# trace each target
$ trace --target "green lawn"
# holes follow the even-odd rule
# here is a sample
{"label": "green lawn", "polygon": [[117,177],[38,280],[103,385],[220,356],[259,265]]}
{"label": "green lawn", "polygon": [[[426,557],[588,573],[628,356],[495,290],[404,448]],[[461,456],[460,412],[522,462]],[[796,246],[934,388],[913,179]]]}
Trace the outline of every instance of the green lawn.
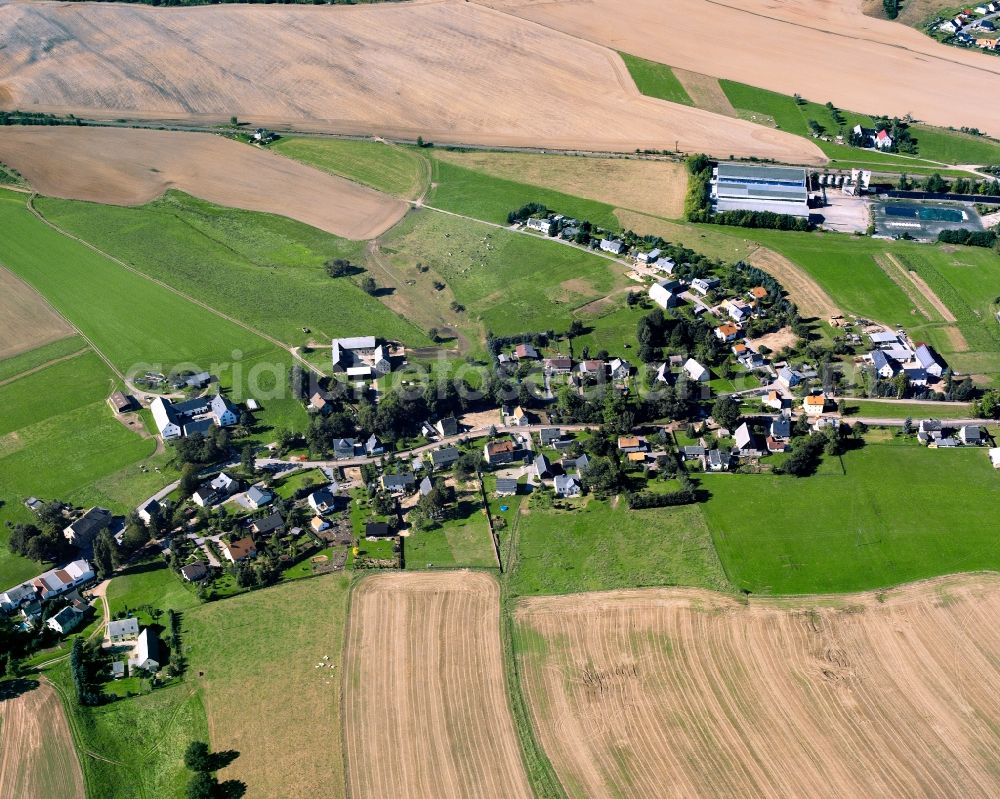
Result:
{"label": "green lawn", "polygon": [[502,179],[440,160],[433,160],[433,180],[436,185],[428,194],[427,205],[499,224],[506,224],[508,213],[532,202],[541,203],[552,210],[611,229],[620,228],[612,206],[596,201],[579,198],[550,189]]}
{"label": "green lawn", "polygon": [[953,419],[969,418],[973,415],[969,405],[957,405],[945,402],[905,403],[880,402],[861,399],[845,399],[848,420],[851,416],[905,420],[908,417],[914,420],[914,425],[922,418]]}
{"label": "green lawn", "polygon": [[[427,210],[411,214],[383,238],[383,252],[388,255],[395,272],[417,284],[410,291],[434,298],[432,279],[440,279],[467,310],[459,316],[460,324],[469,325],[478,321],[498,334],[552,329],[565,330],[572,319],[574,309],[603,296],[628,283],[621,265],[587,252],[543,239],[486,226]],[[429,267],[433,274],[416,272],[417,262]]]}
{"label": "green lawn", "polygon": [[[125,486],[138,471],[136,464],[152,454],[156,444],[133,433],[114,419],[104,399],[114,385],[111,373],[93,352],[89,352],[18,379],[0,388],[0,468],[0,522],[29,522],[35,517],[21,503],[30,495],[88,505],[107,500],[113,511],[124,512],[134,505],[126,501],[132,498]],[[7,587],[39,573],[45,567],[12,555],[6,547],[7,529],[0,525],[0,585]]]}
{"label": "green lawn", "polygon": [[329,482],[319,469],[309,469],[296,472],[284,478],[275,485],[275,493],[284,499],[291,499],[298,490],[307,485],[318,487],[325,485]]}
{"label": "green lawn", "polygon": [[[183,799],[190,774],[183,765],[183,753],[189,742],[195,739],[208,740],[208,727],[200,693],[196,684],[182,683],[158,689],[141,696],[118,700],[93,708],[80,707],[72,700],[65,702],[77,747],[98,756],[81,756],[88,799]],[[65,697],[71,697],[74,691],[67,661],[45,671],[47,676],[58,686]]]}
{"label": "green lawn", "polygon": [[[636,348],[636,331],[639,320],[653,309],[637,305],[628,308],[623,294],[597,315],[582,313],[575,314],[584,324],[586,333],[573,339],[574,354],[582,358],[583,347],[588,347],[592,355],[604,350],[612,354],[628,355],[623,350],[625,344]],[[636,286],[636,291],[642,291],[641,286]]]}
{"label": "green lawn", "polygon": [[0,382],[7,380],[59,358],[78,352],[87,347],[86,342],[78,336],[70,336],[5,359],[0,360]]}
{"label": "green lawn", "polygon": [[[183,612],[201,605],[193,589],[166,566],[162,558],[152,556],[145,561],[129,568],[126,572],[113,578],[108,588],[107,597],[112,617],[127,610],[133,615],[137,615],[142,625],[149,624],[152,620],[147,611],[137,611],[146,606],[165,612],[170,609]],[[161,619],[159,624],[166,624],[165,619]]]}
{"label": "green lawn", "polygon": [[269,148],[294,159],[333,174],[341,176],[384,192],[408,199],[416,199],[427,187],[428,162],[421,152],[412,148],[368,140],[344,140],[328,138],[291,138],[281,139]]}
{"label": "green lawn", "polygon": [[413,532],[403,540],[406,569],[422,569],[430,567],[473,567],[496,568],[496,562],[489,529],[478,493],[459,494],[458,506],[453,511],[452,517],[430,530]]}
{"label": "green lawn", "polygon": [[511,590],[514,595],[553,594],[663,585],[688,585],[724,591],[730,588],[712,543],[707,527],[697,506],[632,511],[622,502],[616,508],[605,502],[590,500],[582,508],[571,510],[545,510],[533,507],[519,517],[519,541],[517,558],[511,577]]}
{"label": "green lawn", "polygon": [[818,474],[808,478],[762,475],[705,474],[701,483],[712,495],[702,508],[728,574],[737,587],[757,593],[780,594],[829,593],[872,589],[954,572],[1000,568],[1000,552],[996,545],[996,530],[1000,528],[1000,506],[995,502],[1000,476],[991,468],[985,449],[929,450],[910,443],[874,443],[843,456],[843,470],[838,459],[826,458]]}
{"label": "green lawn", "polygon": [[340,693],[341,652],[351,578],[342,573],[310,578],[203,605],[184,614],[185,651],[190,663],[187,681],[200,686],[208,716],[214,750],[236,749],[240,755],[219,777],[247,782],[247,797],[342,797],[344,780],[341,738]]}
{"label": "green lawn", "polygon": [[322,339],[367,333],[404,341],[411,346],[430,344],[422,332],[361,290],[358,284],[363,275],[331,279],[322,267],[328,259],[339,257],[364,265],[364,243],[345,240],[284,217],[220,207],[175,191],[139,209],[46,198],[36,202],[39,208],[57,224],[150,275],[234,317],[289,344],[300,344],[312,337]]}
{"label": "green lawn", "polygon": [[693,101],[670,67],[662,64],[622,52],[619,52],[640,92],[644,95],[667,101],[689,105],[693,105]]}

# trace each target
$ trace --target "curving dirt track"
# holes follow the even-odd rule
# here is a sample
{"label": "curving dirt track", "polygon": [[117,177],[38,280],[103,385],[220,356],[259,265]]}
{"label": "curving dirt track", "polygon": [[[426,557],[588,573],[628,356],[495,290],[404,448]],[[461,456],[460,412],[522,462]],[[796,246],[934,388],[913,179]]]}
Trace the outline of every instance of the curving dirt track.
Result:
{"label": "curving dirt track", "polygon": [[788,258],[774,251],[764,247],[757,247],[744,258],[749,263],[768,273],[781,283],[791,301],[795,303],[801,315],[808,318],[826,319],[839,314],[840,310],[822,287],[807,273]]}
{"label": "curving dirt track", "polygon": [[349,239],[371,239],[391,227],[404,216],[409,206],[400,200],[264,150],[211,134],[97,127],[7,127],[0,138],[0,159],[20,171],[39,194],[118,205],[141,205],[174,188],[221,205],[282,215]]}
{"label": "curving dirt track", "polygon": [[189,8],[157,8],[141,5],[0,1],[0,105],[105,118],[173,119],[217,123],[233,115],[272,127],[293,123],[295,128],[455,142],[598,150],[675,149],[819,164],[826,160],[810,141],[734,119],[720,119],[708,112],[641,96],[616,52],[462,0],[329,6],[229,5]]}
{"label": "curving dirt track", "polygon": [[366,577],[353,591],[345,657],[344,688],[345,740],[349,795],[353,799],[532,799],[505,691],[499,631],[499,586],[489,575],[470,572],[384,574]]}
{"label": "curving dirt track", "polygon": [[69,727],[58,695],[51,685],[43,682],[16,697],[0,699],[0,799],[84,799],[84,785],[82,772],[75,752]]}
{"label": "curving dirt track", "polygon": [[726,596],[693,590],[649,590],[529,599],[515,611],[522,644],[523,682],[540,739],[571,799],[662,797],[811,797],[815,799],[890,797],[992,797],[1000,794],[1000,732],[995,721],[1000,717],[1000,574],[947,578],[872,595],[742,603]]}
{"label": "curving dirt track", "polygon": [[841,107],[861,112],[903,116],[908,113],[930,124],[977,127],[994,135],[1000,134],[1000,107],[981,98],[1000,96],[1000,61],[992,56],[942,45],[915,29],[863,15],[860,0],[583,0],[473,0],[581,38],[687,70],[733,80],[788,94],[798,93],[817,102],[831,101]]}

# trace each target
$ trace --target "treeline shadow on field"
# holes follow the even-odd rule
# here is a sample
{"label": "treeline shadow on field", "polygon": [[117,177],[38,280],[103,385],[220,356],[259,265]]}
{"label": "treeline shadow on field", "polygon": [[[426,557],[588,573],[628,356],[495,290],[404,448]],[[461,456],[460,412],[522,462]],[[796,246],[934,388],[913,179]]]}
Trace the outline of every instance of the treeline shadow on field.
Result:
{"label": "treeline shadow on field", "polygon": [[39,684],[36,680],[17,678],[0,682],[0,702],[15,699],[29,692],[38,688]]}

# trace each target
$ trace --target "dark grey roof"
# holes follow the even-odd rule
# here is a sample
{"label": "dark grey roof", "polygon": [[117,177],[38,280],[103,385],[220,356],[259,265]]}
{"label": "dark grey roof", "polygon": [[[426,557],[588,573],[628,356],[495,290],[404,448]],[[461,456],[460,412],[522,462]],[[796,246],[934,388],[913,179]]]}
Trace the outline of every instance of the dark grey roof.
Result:
{"label": "dark grey roof", "polygon": [[518,489],[518,482],[516,479],[508,478],[498,478],[496,482],[496,488],[497,492],[506,493],[516,493]]}
{"label": "dark grey roof", "polygon": [[210,407],[210,403],[208,399],[201,397],[183,401],[176,403],[166,402],[166,407],[169,415],[175,418],[179,416],[188,416],[206,412]]}
{"label": "dark grey roof", "polygon": [[537,472],[540,477],[551,473],[551,468],[548,459],[543,455],[538,455],[534,461],[534,465]]}
{"label": "dark grey roof", "polygon": [[561,438],[561,432],[559,428],[555,427],[551,427],[549,428],[542,428],[539,433],[541,442],[547,444]]}
{"label": "dark grey roof", "polygon": [[453,416],[440,419],[438,423],[439,430],[443,436],[450,436],[458,434],[458,420]]}
{"label": "dark grey roof", "polygon": [[445,447],[432,452],[432,460],[435,466],[442,466],[451,464],[458,460],[460,453],[455,447]]}
{"label": "dark grey roof", "polygon": [[375,522],[371,523],[366,523],[365,532],[366,537],[389,537],[393,535],[387,523],[383,522]]}
{"label": "dark grey roof", "polygon": [[96,536],[102,530],[108,527],[113,519],[113,515],[110,510],[98,507],[95,507],[88,510],[85,514],[70,525],[73,530],[75,537],[86,540]]}
{"label": "dark grey roof", "polygon": [[183,431],[185,436],[190,436],[196,434],[204,434],[210,431],[214,426],[214,421],[210,418],[205,418],[192,420],[183,424]]}
{"label": "dark grey roof", "polygon": [[770,429],[772,436],[776,438],[788,438],[791,434],[791,422],[787,419],[776,419],[772,421]]}
{"label": "dark grey roof", "polygon": [[382,477],[382,483],[385,488],[406,488],[413,485],[415,481],[413,473],[408,472],[397,474],[384,474]]}
{"label": "dark grey roof", "polygon": [[201,561],[186,565],[181,568],[181,573],[186,579],[194,581],[204,578],[208,573],[207,565]]}
{"label": "dark grey roof", "polygon": [[254,521],[253,526],[257,534],[266,534],[282,528],[284,524],[284,520],[279,511],[275,511],[267,517]]}

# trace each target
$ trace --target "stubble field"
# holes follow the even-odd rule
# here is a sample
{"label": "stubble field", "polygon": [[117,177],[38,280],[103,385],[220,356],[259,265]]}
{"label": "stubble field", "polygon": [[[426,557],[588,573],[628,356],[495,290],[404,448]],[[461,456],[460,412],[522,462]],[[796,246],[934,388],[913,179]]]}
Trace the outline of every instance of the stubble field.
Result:
{"label": "stubble field", "polygon": [[531,794],[505,692],[499,629],[499,587],[494,579],[483,573],[441,572],[417,574],[385,574],[368,577],[354,588],[348,626],[343,687],[349,796],[355,799],[396,799],[457,798],[530,799]]}
{"label": "stubble field", "polygon": [[630,151],[636,148],[703,150],[726,157],[751,155],[809,163],[824,163],[814,144],[734,119],[721,120],[706,111],[641,97],[618,54],[608,49],[459,0],[432,0],[428,2],[329,7],[225,6],[162,9],[118,4],[0,4],[5,59],[0,64],[0,93],[4,106],[111,118],[182,119],[216,124],[234,115],[268,127],[294,123],[297,128],[456,142]]}
{"label": "stubble field", "polygon": [[36,191],[50,196],[116,205],[143,205],[173,188],[224,206],[283,215],[345,238],[368,239],[379,235],[401,219],[408,207],[404,202],[273,153],[212,134],[95,127],[16,127],[6,130],[0,140],[0,160],[20,170]]}
{"label": "stubble field", "polygon": [[[626,4],[613,0],[556,0],[477,0],[477,2],[576,36],[678,68],[742,82],[790,95],[796,93],[821,103],[830,100],[840,107],[861,111],[902,116],[906,114],[936,126],[974,126],[995,135],[1000,133],[1000,111],[980,98],[1000,95],[1000,63],[993,57],[941,45],[917,30],[861,14],[860,2],[816,2],[801,0],[671,0],[632,0]],[[738,32],[738,47],[731,36],[719,32]]]}
{"label": "stubble field", "polygon": [[69,726],[57,693],[51,686],[43,682],[17,696],[6,698],[0,693],[0,797],[15,799],[19,797],[31,797],[35,799],[85,799],[83,776],[74,748]]}
{"label": "stubble field", "polygon": [[742,603],[726,596],[693,590],[653,590],[528,599],[516,612],[524,686],[539,737],[570,799],[767,796],[772,797],[990,797],[1000,792],[1000,778],[995,767],[1000,751],[1000,736],[991,720],[1000,714],[1000,635],[993,620],[1000,609],[1000,577],[992,575],[948,578],[873,595]]}

